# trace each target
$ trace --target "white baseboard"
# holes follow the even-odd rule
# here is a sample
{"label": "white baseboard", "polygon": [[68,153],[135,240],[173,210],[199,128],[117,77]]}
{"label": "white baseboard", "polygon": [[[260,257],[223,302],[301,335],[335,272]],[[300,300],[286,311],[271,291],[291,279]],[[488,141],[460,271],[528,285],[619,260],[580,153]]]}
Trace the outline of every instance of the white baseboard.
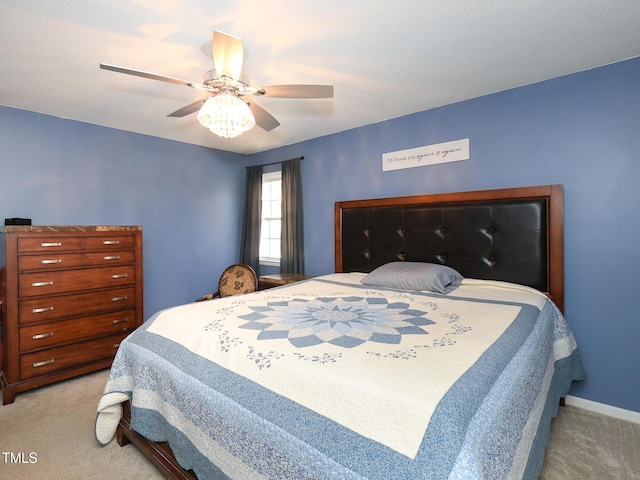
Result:
{"label": "white baseboard", "polygon": [[627,421],[640,424],[640,412],[631,411],[608,405],[584,399],[570,395],[565,396],[565,404],[585,409],[591,411]]}

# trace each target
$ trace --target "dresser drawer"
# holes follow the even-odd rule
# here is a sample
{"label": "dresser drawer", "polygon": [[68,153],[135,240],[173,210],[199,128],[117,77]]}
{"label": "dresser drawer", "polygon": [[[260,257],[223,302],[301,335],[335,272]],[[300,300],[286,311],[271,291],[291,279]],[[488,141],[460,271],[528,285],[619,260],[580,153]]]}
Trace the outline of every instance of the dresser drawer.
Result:
{"label": "dresser drawer", "polygon": [[114,357],[120,343],[129,333],[125,332],[115,335],[98,339],[81,342],[75,344],[47,349],[32,353],[20,355],[20,378],[23,380],[100,360]]}
{"label": "dresser drawer", "polygon": [[20,328],[20,342],[19,347],[21,352],[70,343],[89,338],[133,330],[135,326],[135,308],[93,316],[27,326]]}
{"label": "dresser drawer", "polygon": [[59,254],[53,253],[42,255],[22,255],[18,257],[18,267],[19,271],[34,270],[57,269],[71,267],[78,267],[83,265],[83,258],[82,254],[63,253]]}
{"label": "dresser drawer", "polygon": [[133,236],[129,235],[124,236],[114,235],[107,235],[103,236],[84,237],[84,250],[110,250],[134,248],[135,241]]}
{"label": "dresser drawer", "polygon": [[68,317],[98,313],[123,309],[136,306],[136,294],[135,287],[127,287],[69,295],[61,295],[21,300],[19,304],[19,321],[20,325],[43,322]]}
{"label": "dresser drawer", "polygon": [[18,253],[43,252],[74,250],[79,250],[82,246],[82,238],[78,237],[62,237],[54,235],[48,237],[42,236],[17,238]]}
{"label": "dresser drawer", "polygon": [[21,272],[33,270],[55,270],[79,267],[84,267],[132,264],[135,262],[135,254],[133,250],[120,250],[118,251],[113,251],[82,253],[53,253],[42,255],[20,255],[18,258],[18,268]]}
{"label": "dresser drawer", "polygon": [[32,273],[23,273],[19,275],[19,291],[20,297],[39,296],[102,288],[114,287],[135,284],[135,266],[122,266],[120,267],[109,267],[80,270],[56,271]]}
{"label": "dresser drawer", "polygon": [[83,254],[83,264],[86,266],[102,266],[111,265],[132,264],[135,260],[135,254],[133,250],[117,250],[119,251],[97,252]]}

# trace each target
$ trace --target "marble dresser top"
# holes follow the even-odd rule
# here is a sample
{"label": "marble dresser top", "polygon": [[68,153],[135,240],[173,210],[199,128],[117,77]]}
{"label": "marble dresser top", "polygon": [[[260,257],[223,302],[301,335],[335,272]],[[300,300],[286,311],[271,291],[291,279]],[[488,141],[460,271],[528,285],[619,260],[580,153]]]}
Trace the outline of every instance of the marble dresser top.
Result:
{"label": "marble dresser top", "polygon": [[28,232],[37,233],[60,232],[98,232],[121,231],[142,231],[143,227],[141,226],[127,226],[113,225],[89,226],[43,225],[7,225],[3,227],[5,233],[19,233]]}

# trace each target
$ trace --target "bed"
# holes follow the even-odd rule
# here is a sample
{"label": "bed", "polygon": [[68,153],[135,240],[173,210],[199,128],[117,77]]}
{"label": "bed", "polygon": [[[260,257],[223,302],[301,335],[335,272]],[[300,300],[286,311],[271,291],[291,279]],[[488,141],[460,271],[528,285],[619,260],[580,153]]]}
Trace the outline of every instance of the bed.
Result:
{"label": "bed", "polygon": [[562,186],[549,186],[339,202],[335,204],[335,273],[251,294],[180,306],[158,312],[121,344],[98,408],[95,429],[98,442],[106,445],[115,435],[121,445],[132,442],[170,478],[316,478],[321,479],[462,478],[537,478],[559,400],[584,373],[575,341],[563,315]]}

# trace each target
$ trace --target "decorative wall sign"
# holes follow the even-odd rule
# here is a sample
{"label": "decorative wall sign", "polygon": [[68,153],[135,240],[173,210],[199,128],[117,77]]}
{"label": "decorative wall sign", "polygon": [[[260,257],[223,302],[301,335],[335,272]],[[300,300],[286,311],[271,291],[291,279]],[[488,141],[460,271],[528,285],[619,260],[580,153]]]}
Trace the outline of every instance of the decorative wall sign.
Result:
{"label": "decorative wall sign", "polygon": [[388,153],[382,154],[382,163],[383,171],[387,171],[410,168],[455,161],[466,160],[470,158],[469,151],[469,138],[448,142]]}

